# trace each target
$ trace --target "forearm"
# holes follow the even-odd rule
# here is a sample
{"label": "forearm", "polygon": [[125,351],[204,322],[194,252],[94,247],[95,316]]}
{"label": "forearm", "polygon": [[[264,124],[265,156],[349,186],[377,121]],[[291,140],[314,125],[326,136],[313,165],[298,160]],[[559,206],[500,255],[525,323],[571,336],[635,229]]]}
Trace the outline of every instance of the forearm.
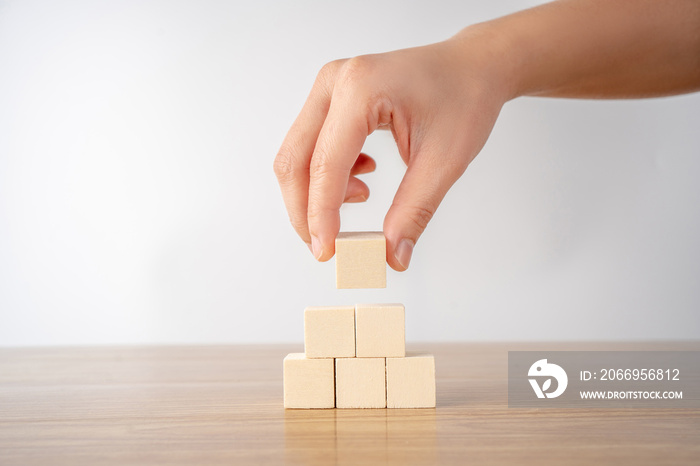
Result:
{"label": "forearm", "polygon": [[505,91],[509,98],[525,95],[534,95],[585,98],[627,98],[669,95],[700,90],[700,0],[564,0],[540,6],[465,29],[452,39],[466,43],[475,35],[493,43],[501,65],[500,72],[507,75],[503,81],[509,88]]}

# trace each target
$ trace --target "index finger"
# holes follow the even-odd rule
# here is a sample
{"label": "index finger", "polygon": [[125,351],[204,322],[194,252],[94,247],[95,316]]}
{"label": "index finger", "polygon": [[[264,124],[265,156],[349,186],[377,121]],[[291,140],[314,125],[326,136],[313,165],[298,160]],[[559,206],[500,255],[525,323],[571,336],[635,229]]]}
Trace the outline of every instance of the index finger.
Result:
{"label": "index finger", "polygon": [[[376,128],[378,119],[374,113],[368,110],[373,108],[363,96],[361,90],[340,86],[335,86],[329,110],[321,130],[311,159],[308,204],[308,221],[309,231],[312,241],[312,252],[319,261],[326,261],[334,255],[334,241],[340,229],[340,219],[339,210],[343,202],[350,173],[368,135]],[[379,113],[384,113],[382,109],[374,108]]]}
{"label": "index finger", "polygon": [[310,245],[311,241],[307,220],[307,210],[309,187],[309,168],[314,148],[328,111],[336,72],[342,64],[342,60],[327,64],[320,71],[312,89],[301,111],[288,132],[274,161],[274,170],[281,189],[283,198],[292,226],[303,241]]}

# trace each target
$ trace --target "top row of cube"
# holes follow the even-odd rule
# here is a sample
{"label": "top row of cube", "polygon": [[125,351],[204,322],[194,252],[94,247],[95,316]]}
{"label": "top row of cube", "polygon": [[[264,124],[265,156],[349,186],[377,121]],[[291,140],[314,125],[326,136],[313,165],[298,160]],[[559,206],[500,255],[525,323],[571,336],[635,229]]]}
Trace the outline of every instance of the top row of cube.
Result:
{"label": "top row of cube", "polygon": [[388,357],[399,358],[405,356],[405,307],[401,304],[358,304],[354,306],[332,306],[306,307],[304,315],[305,358],[383,358]]}
{"label": "top row of cube", "polygon": [[336,269],[336,287],[340,289],[365,288],[386,288],[386,240],[383,232],[340,232],[335,241]]}

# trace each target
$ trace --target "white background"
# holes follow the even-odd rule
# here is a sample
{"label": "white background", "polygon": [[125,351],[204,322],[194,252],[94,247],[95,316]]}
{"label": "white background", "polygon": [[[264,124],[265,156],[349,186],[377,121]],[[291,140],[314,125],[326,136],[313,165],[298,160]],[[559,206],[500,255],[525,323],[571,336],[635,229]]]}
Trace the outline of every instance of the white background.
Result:
{"label": "white background", "polygon": [[[539,3],[519,1],[349,2],[86,1],[0,2],[0,345],[166,343],[302,342],[302,312],[306,305],[399,302],[407,304],[407,340],[579,340],[698,339],[700,331],[700,95],[638,101],[583,101],[525,98],[507,104],[487,146],[446,199],[416,249],[410,271],[401,274],[390,271],[387,290],[343,291],[334,289],[334,263],[317,264],[289,225],[272,169],[274,155],[303,102],[319,67],[332,59],[435,42],[451,36],[462,27]],[[343,229],[379,229],[404,169],[389,134],[370,137],[364,149],[379,160],[377,173],[363,177],[373,190],[369,204],[343,208]]]}

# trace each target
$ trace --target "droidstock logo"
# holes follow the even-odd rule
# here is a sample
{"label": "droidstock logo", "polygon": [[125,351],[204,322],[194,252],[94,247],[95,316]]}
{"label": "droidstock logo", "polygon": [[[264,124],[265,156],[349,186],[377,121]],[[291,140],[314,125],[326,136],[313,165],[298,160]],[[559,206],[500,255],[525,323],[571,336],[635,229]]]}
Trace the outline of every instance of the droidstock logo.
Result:
{"label": "droidstock logo", "polygon": [[[542,359],[535,362],[530,368],[528,372],[528,377],[537,377],[528,379],[538,398],[555,398],[561,395],[566,389],[568,382],[568,378],[566,373],[563,368],[555,364],[548,363],[546,359]],[[552,379],[557,380],[556,389],[550,392],[548,392],[552,385]],[[539,384],[538,379],[542,379],[542,385]]]}

